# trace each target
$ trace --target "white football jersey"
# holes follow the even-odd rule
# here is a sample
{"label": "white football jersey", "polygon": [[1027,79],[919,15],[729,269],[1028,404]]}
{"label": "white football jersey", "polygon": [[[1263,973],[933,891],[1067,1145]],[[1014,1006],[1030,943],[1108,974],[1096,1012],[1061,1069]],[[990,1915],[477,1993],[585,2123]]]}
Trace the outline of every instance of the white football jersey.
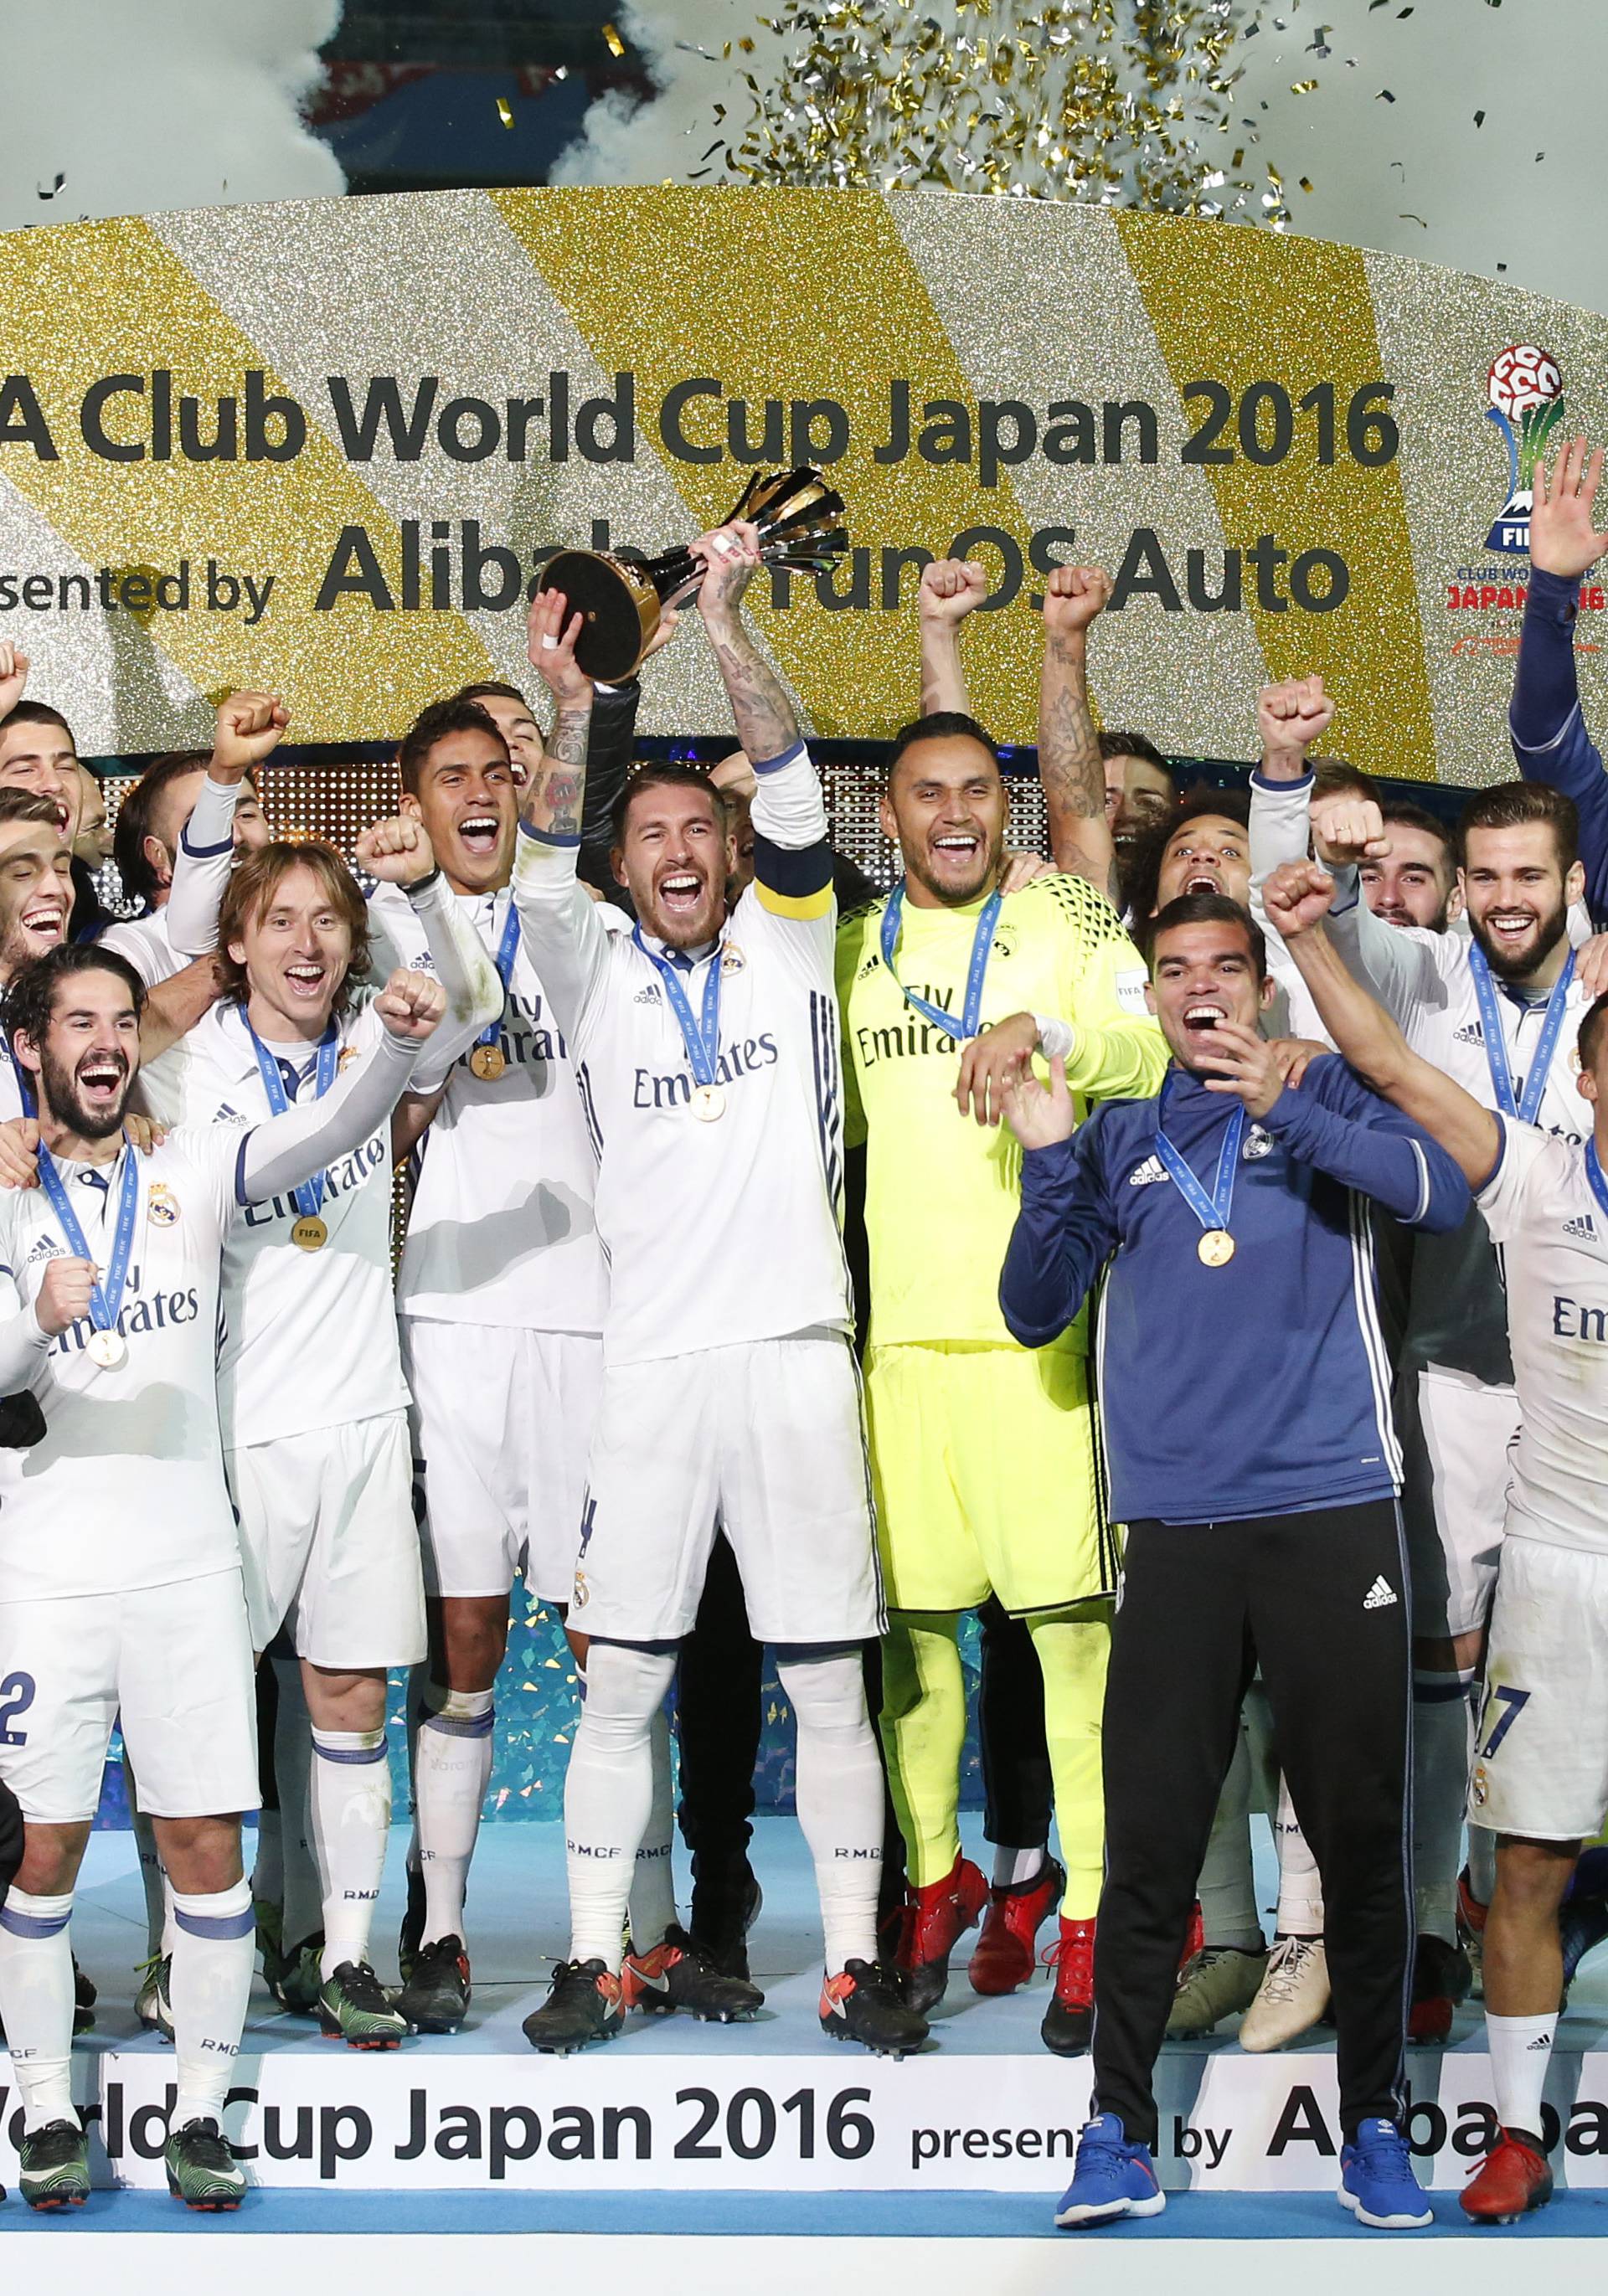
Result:
{"label": "white football jersey", "polygon": [[[573,998],[574,1010],[560,1009],[597,1160],[596,1218],[609,1265],[610,1300],[603,1328],[605,1361],[624,1365],[851,1323],[848,1280],[838,1224],[842,1168],[840,1026],[833,982],[836,910],[827,881],[800,897],[755,880],[727,919],[713,948],[681,975],[693,1014],[701,1016],[710,964],[721,966],[718,1078],[725,1111],[713,1122],[694,1114],[693,1064],[655,964],[635,937],[611,932],[576,878],[574,847],[521,832],[514,888],[525,933],[554,999]],[[773,788],[762,774],[753,809],[757,833],[767,837]],[[818,792],[802,751],[792,752],[780,769],[800,763],[818,808]]]}
{"label": "white football jersey", "polygon": [[[217,1372],[218,1404],[226,1449],[356,1422],[406,1406],[392,1299],[390,1254],[391,1159],[389,1122],[328,1168],[318,1214],[329,1232],[322,1250],[307,1251],[292,1242],[291,1230],[301,1215],[291,1194],[246,1207],[230,1229],[225,1250],[223,1324]],[[274,1114],[241,1005],[230,1003],[215,1005],[186,1038],[181,1120],[185,1126],[230,1127],[237,1137]],[[380,1023],[366,1005],[340,1023],[340,1070],[371,1049],[381,1034]],[[303,1104],[314,1091],[316,1046],[266,1041],[268,1052],[291,1064],[299,1089],[286,1098]]]}
{"label": "white football jersey", "polygon": [[[1489,1110],[1497,1106],[1468,939],[1456,932],[1393,927],[1373,916],[1357,895],[1356,871],[1337,872],[1333,936],[1347,964],[1392,1013],[1412,1047]],[[1410,1364],[1444,1365],[1497,1384],[1513,1377],[1500,1279],[1485,1223],[1478,1209],[1451,1234],[1415,1237],[1404,1354]],[[1563,1026],[1535,1119],[1539,1130],[1577,1148],[1589,1131],[1589,1110],[1576,1090],[1578,1029],[1593,999],[1575,980],[1567,993]],[[1521,1103],[1546,1018],[1546,1000],[1530,1001],[1493,980],[1514,1100]]]}
{"label": "white football jersey", "polygon": [[1495,1174],[1477,1197],[1493,1237],[1501,1248],[1513,1358],[1522,1414],[1507,1524],[1508,1535],[1608,1554],[1608,1214],[1596,1198],[1580,1144],[1509,1119],[1501,1119],[1504,1149]]}
{"label": "white football jersey", "polygon": [[192,960],[175,951],[169,936],[168,909],[164,907],[146,914],[112,923],[98,938],[97,946],[121,955],[132,965],[147,988],[155,988],[174,976]]}
{"label": "white football jersey", "polygon": [[[418,1150],[398,1289],[399,1312],[440,1321],[591,1334],[601,1332],[609,1286],[593,1208],[597,1168],[584,1119],[568,1044],[552,1012],[521,935],[496,1042],[507,1066],[494,1080],[475,1076],[465,1051],[448,1071],[445,1096]],[[502,942],[513,895],[506,888],[494,896],[457,896],[457,905],[494,960]],[[395,904],[384,905],[388,928]]]}
{"label": "white football jersey", "polygon": [[[234,1567],[239,1562],[234,1516],[225,1482],[215,1395],[222,1246],[238,1218],[234,1182],[242,1142],[233,1132],[183,1128],[146,1157],[127,1148],[115,1164],[95,1168],[63,1161],[60,1167],[92,1258],[106,1265],[125,1167],[131,1159],[139,1175],[139,1206],[119,1324],[128,1351],[120,1367],[99,1369],[86,1353],[87,1319],[44,1346],[32,1385],[46,1421],[47,1435],[33,1448],[0,1450],[0,1601],[49,1599],[159,1586]],[[74,1256],[46,1193],[41,1188],[0,1191],[0,1316],[31,1308],[51,1259]]]}

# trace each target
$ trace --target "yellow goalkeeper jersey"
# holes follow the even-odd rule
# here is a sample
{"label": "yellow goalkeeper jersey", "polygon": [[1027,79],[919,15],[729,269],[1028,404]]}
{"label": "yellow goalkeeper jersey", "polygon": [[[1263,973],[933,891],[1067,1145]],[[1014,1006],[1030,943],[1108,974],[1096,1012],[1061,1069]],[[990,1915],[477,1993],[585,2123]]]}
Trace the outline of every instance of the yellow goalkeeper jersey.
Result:
{"label": "yellow goalkeeper jersey", "polygon": [[[957,909],[903,906],[892,976],[881,952],[886,899],[850,914],[838,930],[836,979],[844,1026],[847,1145],[867,1147],[866,1216],[871,1268],[870,1344],[948,1341],[1014,1346],[997,1308],[997,1281],[1018,1206],[1021,1152],[1007,1127],[982,1128],[954,1101],[961,1046],[908,1000],[907,990],[956,1017],[963,1013],[981,900]],[[981,993],[980,1028],[1024,1011],[1070,1021],[1076,1037],[1067,1071],[1081,1119],[1091,1098],[1143,1097],[1157,1092],[1168,1057],[1163,1038],[1144,1005],[1145,967],[1112,906],[1081,877],[1053,873],[1004,900],[996,922]],[[1081,1316],[1059,1344],[1081,1351],[1086,1342]]]}

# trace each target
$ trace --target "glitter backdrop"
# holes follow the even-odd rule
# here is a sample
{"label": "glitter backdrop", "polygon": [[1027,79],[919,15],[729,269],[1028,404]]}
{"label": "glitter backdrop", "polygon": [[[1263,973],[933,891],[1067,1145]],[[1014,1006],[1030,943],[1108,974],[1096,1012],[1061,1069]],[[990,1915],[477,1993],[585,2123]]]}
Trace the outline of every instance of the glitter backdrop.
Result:
{"label": "glitter backdrop", "polygon": [[[1257,685],[1270,675],[1320,670],[1341,703],[1334,745],[1369,770],[1479,783],[1507,771],[1504,717],[1525,576],[1522,532],[1489,541],[1507,492],[1505,447],[1488,416],[1490,366],[1510,347],[1535,346],[1562,372],[1564,430],[1608,429],[1608,321],[1496,283],[1194,215],[1154,216],[1078,200],[972,197],[922,187],[874,190],[603,189],[419,195],[215,210],[42,229],[6,239],[0,267],[0,631],[34,656],[33,690],[62,706],[91,752],[146,751],[201,738],[217,690],[243,683],[283,693],[300,740],[393,737],[428,700],[469,677],[523,676],[522,593],[546,551],[588,539],[658,549],[726,514],[752,468],[817,458],[849,501],[852,554],[828,576],[779,580],[755,609],[760,636],[817,734],[884,739],[908,716],[917,689],[913,594],[923,557],[958,549],[983,562],[991,595],[965,637],[974,701],[1002,739],[1031,738],[1039,644],[1033,597],[1053,562],[1097,558],[1119,586],[1092,651],[1095,707],[1177,754],[1246,755]],[[691,631],[652,664],[643,731],[715,733],[727,721],[706,649]],[[1605,594],[1587,585],[1582,660],[1588,709],[1602,716],[1594,616]]]}

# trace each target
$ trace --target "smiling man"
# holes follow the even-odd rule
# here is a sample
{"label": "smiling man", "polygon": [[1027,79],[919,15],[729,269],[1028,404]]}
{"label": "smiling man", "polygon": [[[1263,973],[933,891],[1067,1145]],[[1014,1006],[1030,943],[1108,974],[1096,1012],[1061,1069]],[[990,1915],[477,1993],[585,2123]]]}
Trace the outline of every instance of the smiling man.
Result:
{"label": "smiling man", "polygon": [[[1473,1208],[1456,1235],[1416,1243],[1395,1397],[1407,1466],[1402,1499],[1413,1570],[1415,1645],[1415,1869],[1419,1936],[1413,2017],[1414,2038],[1443,2041],[1473,1980],[1456,1927],[1464,1813],[1473,1746],[1473,1701],[1502,1547],[1509,1460],[1520,1423],[1498,1264],[1481,1212]],[[1463,810],[1456,839],[1469,932],[1391,927],[1362,898],[1358,873],[1386,838],[1377,807],[1339,793],[1314,809],[1314,844],[1337,881],[1329,932],[1344,964],[1391,1013],[1412,1048],[1488,1107],[1579,1145],[1586,1125],[1571,1069],[1579,1025],[1591,1000],[1575,976],[1567,913],[1584,890],[1575,807],[1568,797],[1543,785],[1512,781],[1476,793]],[[1471,1884],[1481,1903],[1489,1896],[1490,1837],[1471,1827]]]}
{"label": "smiling man", "polygon": [[[1097,1726],[1117,1558],[1097,1487],[1081,1320],[1032,1351],[1019,1346],[1001,1319],[993,1276],[1015,1211],[1021,1153],[999,1124],[1001,1063],[1054,1034],[1080,1100],[1154,1089],[1165,1052],[1143,1003],[1144,967],[1112,907],[1082,875],[1046,875],[1000,904],[1007,796],[993,742],[972,718],[941,711],[903,729],[890,764],[881,825],[898,847],[904,876],[893,894],[844,921],[836,971],[849,1074],[848,1141],[867,1146],[866,1221],[871,1262],[867,1411],[882,1564],[892,1616],[884,1652],[883,1737],[913,1882],[902,1956],[910,1999],[924,2009],[943,1996],[953,1946],[988,1905],[982,1987],[1007,1992],[1032,1973],[1038,1925],[1060,1912],[1055,1988],[1041,2028],[1047,2046],[1069,2054],[1087,2046],[1102,1839]],[[957,1800],[966,1697],[956,1637],[961,1613],[990,1595],[1028,1625],[1044,1683],[1045,1718],[1064,1868],[1033,1850],[1013,1854],[992,1889],[960,1849]],[[1103,780],[1097,742],[1085,712],[1077,737],[1061,742],[1080,819],[1103,822]],[[1089,609],[1073,570],[1059,570],[1046,601],[1046,653]]]}
{"label": "smiling man", "polygon": [[[0,788],[0,984],[5,983],[29,959],[45,955],[63,942],[74,896],[70,870],[71,849],[61,830],[59,810],[51,800],[21,788]],[[21,1082],[7,1041],[0,1041],[0,1121],[28,1113]]]}
{"label": "smiling man", "polygon": [[1023,1151],[1021,1203],[998,1287],[1005,1323],[1024,1347],[1054,1343],[1110,1262],[1102,1312],[1100,1388],[1113,1511],[1128,1527],[1103,1718],[1106,1861],[1095,1960],[1095,2105],[1057,2221],[1072,2226],[1159,2211],[1153,2077],[1207,1838],[1252,1671],[1259,1662],[1284,1762],[1324,1878],[1338,2040],[1344,2203],[1372,2226],[1429,2222],[1399,2127],[1411,1908],[1403,1835],[1410,1709],[1407,1593],[1398,1503],[1399,1458],[1386,1400],[1366,1199],[1431,1232],[1448,1230],[1467,1210],[1467,1190],[1451,1158],[1331,1057],[1312,1061],[1298,1091],[1288,1087],[1259,1025],[1269,995],[1261,934],[1239,906],[1215,893],[1183,897],[1161,911],[1152,934],[1153,1003],[1172,1059],[1159,1100],[1109,1102],[1081,1126],[1059,1061],[1047,1090],[1021,1061],[1005,1109]]}
{"label": "smiling man", "polygon": [[47,1433],[26,1454],[0,1454],[0,1667],[11,1695],[0,1767],[27,1819],[24,1857],[0,1917],[0,2007],[23,2117],[22,2196],[46,2210],[83,2203],[89,2191],[87,2137],[72,2104],[70,2062],[74,1990],[69,1931],[76,1876],[94,1818],[108,1740],[119,1718],[173,1887],[176,1929],[170,1996],[177,2060],[165,2159],[169,2188],[193,2208],[237,2208],[246,2183],[220,2128],[251,1979],[253,1920],[240,1857],[240,1815],[258,1803],[250,1632],[219,1436],[217,1373],[222,1257],[254,1209],[286,1196],[367,1140],[393,1103],[446,1002],[437,983],[398,973],[376,1001],[373,1044],[322,1097],[258,1123],[177,1128],[144,1157],[120,1136],[137,1068],[143,985],[125,959],[70,944],[22,967],[8,983],[3,1015],[15,1060],[29,1071],[40,1114],[22,1133],[38,1150],[37,1182],[0,1194],[0,1390],[33,1390]]}

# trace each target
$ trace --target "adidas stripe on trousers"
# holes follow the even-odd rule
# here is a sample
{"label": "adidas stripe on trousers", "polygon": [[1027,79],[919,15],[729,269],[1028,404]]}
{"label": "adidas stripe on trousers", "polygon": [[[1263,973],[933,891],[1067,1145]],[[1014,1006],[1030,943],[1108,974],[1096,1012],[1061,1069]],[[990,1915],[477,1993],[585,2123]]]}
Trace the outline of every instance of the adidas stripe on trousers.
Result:
{"label": "adidas stripe on trousers", "polygon": [[1243,1697],[1259,1665],[1270,1706],[1278,1757],[1322,1877],[1337,2049],[1341,2128],[1349,2140],[1365,2117],[1399,2118],[1413,1940],[1410,1807],[1411,1660],[1409,1602],[1399,1508],[1389,1499],[1248,1521],[1180,1525],[1149,1520],[1129,1525],[1103,1717],[1107,1858],[1095,1943],[1095,2112],[1118,2114],[1131,2141],[1155,2144],[1157,2122],[1152,2084],[1214,1811],[1234,1747]]}

